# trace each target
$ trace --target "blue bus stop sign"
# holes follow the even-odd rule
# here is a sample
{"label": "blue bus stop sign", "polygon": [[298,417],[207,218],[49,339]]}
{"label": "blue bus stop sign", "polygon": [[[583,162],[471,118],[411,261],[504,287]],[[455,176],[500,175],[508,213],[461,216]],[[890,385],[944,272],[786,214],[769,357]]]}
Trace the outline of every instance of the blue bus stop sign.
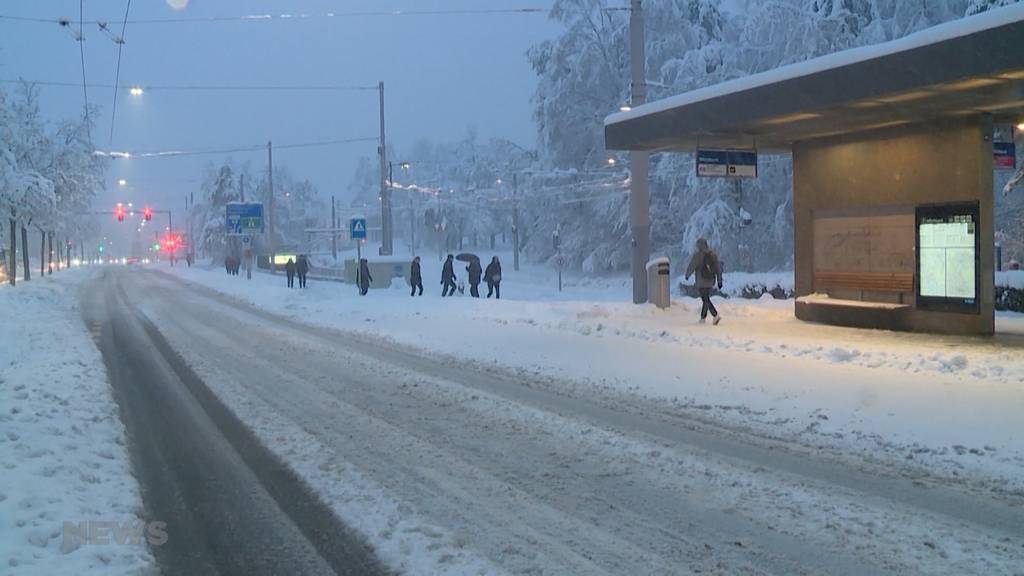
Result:
{"label": "blue bus stop sign", "polygon": [[362,240],[367,238],[367,227],[365,218],[352,218],[350,221],[350,237],[354,240]]}

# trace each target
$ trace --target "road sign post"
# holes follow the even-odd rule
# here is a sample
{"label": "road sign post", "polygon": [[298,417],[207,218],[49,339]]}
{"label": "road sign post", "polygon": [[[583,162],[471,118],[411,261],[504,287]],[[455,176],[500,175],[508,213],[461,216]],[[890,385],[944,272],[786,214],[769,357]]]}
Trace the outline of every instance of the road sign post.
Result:
{"label": "road sign post", "polygon": [[357,241],[357,260],[358,258],[357,267],[361,261],[361,245],[367,236],[367,225],[365,217],[358,216],[350,219],[350,239]]}

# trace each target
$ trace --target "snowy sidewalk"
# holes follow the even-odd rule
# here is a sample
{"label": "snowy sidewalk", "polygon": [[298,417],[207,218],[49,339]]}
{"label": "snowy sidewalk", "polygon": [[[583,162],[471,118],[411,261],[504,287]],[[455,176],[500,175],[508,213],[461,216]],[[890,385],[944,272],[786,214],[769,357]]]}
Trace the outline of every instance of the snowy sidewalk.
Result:
{"label": "snowy sidewalk", "polygon": [[[502,302],[464,298],[439,299],[438,289],[421,298],[410,298],[402,281],[393,289],[358,298],[352,286],[325,282],[311,283],[308,291],[286,289],[283,278],[258,273],[251,282],[213,270],[178,268],[172,273],[269,310],[311,323],[371,334],[433,353],[521,371],[548,381],[568,394],[592,397],[612,404],[624,394],[660,406],[663,410],[746,429],[765,436],[797,440],[811,447],[828,447],[870,458],[911,463],[948,477],[969,478],[997,489],[1024,490],[1024,316],[1002,313],[997,322],[1005,333],[993,339],[937,336],[850,329],[801,323],[792,317],[792,301],[719,301],[725,320],[719,327],[695,324],[697,301],[678,298],[669,312],[627,303],[629,286],[622,280],[578,282],[559,294],[545,271],[537,269],[505,274]],[[435,272],[424,264],[428,290]]]}
{"label": "snowy sidewalk", "polygon": [[[0,336],[0,522],[0,573],[7,575],[70,574],[150,574],[153,560],[145,544],[115,544],[115,527],[138,522],[143,512],[138,484],[131,474],[124,432],[102,361],[79,314],[77,288],[91,273],[87,270],[74,270],[0,289],[0,309],[5,310],[6,328]],[[100,529],[92,534],[110,543],[76,541],[76,535],[64,533],[65,523]],[[102,522],[111,522],[104,534]]]}

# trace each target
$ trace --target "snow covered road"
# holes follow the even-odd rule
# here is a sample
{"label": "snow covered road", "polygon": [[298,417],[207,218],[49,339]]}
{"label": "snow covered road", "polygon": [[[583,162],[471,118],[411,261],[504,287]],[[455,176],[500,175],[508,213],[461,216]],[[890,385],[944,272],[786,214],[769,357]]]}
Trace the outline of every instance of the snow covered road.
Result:
{"label": "snow covered road", "polygon": [[1020,574],[1024,565],[1024,499],[930,477],[917,468],[875,467],[830,451],[816,451],[681,416],[639,399],[612,405],[565,392],[547,381],[449,359],[432,358],[375,338],[301,325],[159,274],[138,271],[115,273],[130,305],[142,311],[207,387],[348,524],[364,534],[388,564],[407,573],[624,574],[713,573],[724,574]]}

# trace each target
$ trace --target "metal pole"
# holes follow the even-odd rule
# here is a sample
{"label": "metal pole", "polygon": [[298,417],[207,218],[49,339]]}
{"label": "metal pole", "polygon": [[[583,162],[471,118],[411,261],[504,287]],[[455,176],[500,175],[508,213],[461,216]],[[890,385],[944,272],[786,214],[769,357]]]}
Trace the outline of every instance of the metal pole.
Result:
{"label": "metal pole", "polygon": [[415,194],[410,193],[410,238],[411,256],[415,258],[416,252],[416,240],[415,231],[416,223],[415,200]]}
{"label": "metal pole", "polygon": [[513,267],[514,271],[519,271],[520,266],[519,224],[520,226],[519,217],[518,193],[517,174],[513,174],[513,227],[512,231],[513,251]]}
{"label": "metal pole", "polygon": [[268,240],[268,249],[270,257],[270,269],[272,273],[276,273],[275,252],[274,227],[274,194],[273,171],[272,148],[272,142],[268,141],[268,189],[269,193],[268,204],[268,217],[267,228],[269,237]]}
{"label": "metal pole", "polygon": [[172,211],[168,210],[168,238],[172,241],[171,248],[169,256],[170,264],[173,268],[175,261],[175,253],[176,247],[173,243],[173,226]]}
{"label": "metal pole", "polygon": [[379,145],[380,167],[380,187],[382,244],[381,249],[381,255],[393,255],[393,233],[391,215],[391,201],[387,178],[387,160],[385,126],[385,114],[384,84],[382,80],[379,84],[380,112],[380,132]]}
{"label": "metal pole", "polygon": [[[648,183],[649,158],[647,152],[630,152],[631,176],[631,190],[629,206],[629,217],[631,233],[631,268],[633,283],[633,303],[638,304],[648,301],[646,264],[650,256],[650,207]],[[644,103],[646,97],[644,19],[642,4],[642,0],[631,0],[630,29],[631,102],[634,108]]]}
{"label": "metal pole", "polygon": [[335,196],[333,194],[331,200],[332,213],[331,211],[332,247],[332,256],[334,261],[337,261],[337,228],[336,207]]}
{"label": "metal pole", "polygon": [[735,178],[735,184],[737,195],[738,208],[737,213],[739,217],[739,226],[737,235],[738,243],[737,258],[738,256],[738,270],[747,271],[747,259],[746,248],[743,241],[743,232],[746,225],[743,216],[743,195],[742,182],[740,178]]}

